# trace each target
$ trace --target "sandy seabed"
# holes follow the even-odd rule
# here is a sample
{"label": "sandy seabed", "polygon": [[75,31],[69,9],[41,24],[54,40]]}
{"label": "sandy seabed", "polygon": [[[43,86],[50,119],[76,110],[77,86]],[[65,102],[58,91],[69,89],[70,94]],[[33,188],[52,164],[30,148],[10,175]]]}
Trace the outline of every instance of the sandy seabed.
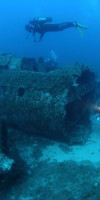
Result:
{"label": "sandy seabed", "polygon": [[5,178],[0,184],[0,199],[3,200],[99,200],[100,198],[100,130],[100,121],[96,121],[96,119],[92,117],[92,131],[90,137],[87,142],[83,145],[78,145],[68,146],[67,144],[53,141],[41,138],[35,137],[31,135],[24,134],[18,131],[10,130],[10,139],[9,143],[11,147],[11,152],[16,152],[18,158],[16,160],[15,175]]}

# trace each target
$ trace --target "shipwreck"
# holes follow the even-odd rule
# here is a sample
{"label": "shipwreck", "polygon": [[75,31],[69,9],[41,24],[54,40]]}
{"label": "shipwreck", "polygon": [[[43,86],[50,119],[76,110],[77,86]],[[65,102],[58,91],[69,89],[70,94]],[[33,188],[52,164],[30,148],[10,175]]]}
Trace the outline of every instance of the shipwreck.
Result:
{"label": "shipwreck", "polygon": [[70,143],[78,143],[83,142],[87,139],[88,133],[87,133],[90,128],[91,123],[90,120],[91,105],[94,103],[96,82],[95,74],[88,67],[76,65],[72,67],[68,67],[60,68],[56,70],[46,73],[38,71],[38,67],[34,60],[27,58],[23,58],[12,55],[7,55],[1,54],[0,59],[0,119],[6,122],[6,126],[22,130],[26,132],[40,136],[58,140]]}

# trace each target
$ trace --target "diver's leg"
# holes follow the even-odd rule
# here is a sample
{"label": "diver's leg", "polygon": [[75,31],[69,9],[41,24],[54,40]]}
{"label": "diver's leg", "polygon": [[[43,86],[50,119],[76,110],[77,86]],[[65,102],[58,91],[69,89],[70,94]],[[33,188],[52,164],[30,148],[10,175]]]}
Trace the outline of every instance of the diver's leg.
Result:
{"label": "diver's leg", "polygon": [[59,24],[58,25],[58,30],[63,30],[68,28],[75,27],[75,23],[73,22],[67,22]]}

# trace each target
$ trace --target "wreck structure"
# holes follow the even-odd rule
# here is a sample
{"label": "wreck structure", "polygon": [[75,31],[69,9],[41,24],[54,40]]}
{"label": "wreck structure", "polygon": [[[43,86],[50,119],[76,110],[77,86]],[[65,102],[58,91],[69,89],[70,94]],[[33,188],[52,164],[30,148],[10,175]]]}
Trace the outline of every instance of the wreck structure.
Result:
{"label": "wreck structure", "polygon": [[94,102],[96,82],[95,75],[88,67],[76,65],[77,66],[61,68],[54,71],[48,72],[50,73],[38,72],[38,65],[34,59],[25,58],[17,57],[13,55],[6,55],[2,54],[0,57],[0,120],[5,122],[7,126],[22,130],[28,133],[43,137],[60,140],[66,142],[70,144],[77,143],[82,143],[86,141],[88,137],[91,126],[90,118],[91,106]]}

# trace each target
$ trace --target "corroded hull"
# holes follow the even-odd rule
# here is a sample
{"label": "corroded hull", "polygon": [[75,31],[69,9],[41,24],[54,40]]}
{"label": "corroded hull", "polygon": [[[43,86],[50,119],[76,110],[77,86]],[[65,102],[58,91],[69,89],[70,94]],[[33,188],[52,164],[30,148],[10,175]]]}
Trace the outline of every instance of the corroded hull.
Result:
{"label": "corroded hull", "polygon": [[51,73],[41,73],[29,71],[13,70],[1,70],[0,73],[0,118],[6,121],[7,125],[15,128],[29,132],[33,134],[39,135],[51,138],[60,138],[60,140],[68,141],[73,131],[75,132],[77,129],[76,127],[82,126],[86,127],[89,123],[90,113],[90,109],[89,104],[93,103],[95,86],[96,85],[94,73],[87,68],[83,67],[75,67],[71,68],[65,68],[50,72]]}

